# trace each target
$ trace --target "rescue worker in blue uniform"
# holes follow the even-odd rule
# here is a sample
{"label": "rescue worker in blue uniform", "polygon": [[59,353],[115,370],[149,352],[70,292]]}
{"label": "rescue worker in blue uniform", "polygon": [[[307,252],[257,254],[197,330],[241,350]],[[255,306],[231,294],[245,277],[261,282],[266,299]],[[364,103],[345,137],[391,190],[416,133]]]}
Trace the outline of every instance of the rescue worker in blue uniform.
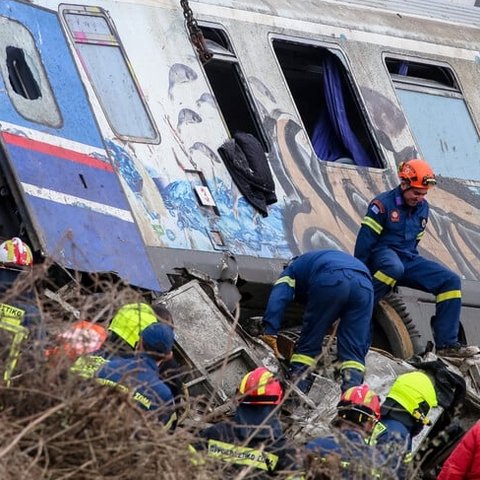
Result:
{"label": "rescue worker in blue uniform", "polygon": [[130,394],[132,398],[140,408],[150,411],[158,411],[158,420],[169,427],[174,422],[174,402],[172,393],[168,386],[158,377],[158,365],[164,360],[169,358],[172,354],[172,349],[174,342],[174,335],[172,326],[156,322],[150,325],[143,330],[135,352],[131,354],[113,356],[102,365],[96,374],[96,381],[100,384],[115,388]]}
{"label": "rescue worker in blue uniform", "polygon": [[463,357],[472,356],[480,351],[477,347],[469,347],[461,345],[458,338],[460,322],[461,302],[461,281],[459,276],[436,261],[426,259],[419,254],[417,248],[419,241],[424,236],[429,214],[429,205],[425,198],[428,192],[436,183],[434,174],[428,163],[420,159],[413,159],[401,164],[399,168],[400,185],[394,189],[376,196],[370,203],[357,237],[354,255],[368,266],[372,274],[376,303],[397,285],[429,292],[436,296],[436,313],[432,320],[432,325],[437,354],[446,356]]}
{"label": "rescue worker in blue uniform", "polygon": [[337,333],[337,343],[338,357],[341,363],[342,391],[363,383],[365,367],[365,359],[370,343],[370,324],[373,307],[373,289],[369,270],[363,263],[345,252],[336,250],[318,250],[306,253],[292,260],[275,283],[270,295],[263,318],[264,334],[260,338],[271,347],[278,358],[277,336],[287,306],[294,298],[305,306],[301,333],[290,361],[288,376],[297,383],[297,387],[305,393],[310,390],[314,379],[310,372],[315,365],[322,350],[323,339],[331,325],[340,317]]}
{"label": "rescue worker in blue uniform", "polygon": [[337,407],[337,414],[332,421],[333,433],[310,441],[305,445],[306,455],[306,478],[325,479],[335,478],[342,479],[365,479],[380,478],[380,467],[383,463],[381,457],[377,455],[374,447],[368,444],[368,440],[376,423],[380,417],[380,397],[365,384],[347,389],[342,395]]}
{"label": "rescue worker in blue uniform", "polygon": [[[108,336],[99,350],[90,354],[78,358],[71,367],[71,371],[87,378],[91,378],[101,365],[109,358],[116,355],[132,355],[140,339],[141,333],[148,326],[159,321],[173,326],[173,319],[169,310],[162,304],[149,305],[145,303],[139,302],[124,305],[116,312],[108,327]],[[165,359],[159,364],[159,376],[168,386],[177,400],[181,396],[184,373],[173,357]]]}
{"label": "rescue worker in blue uniform", "polygon": [[209,427],[199,432],[199,440],[196,445],[190,447],[192,452],[206,451],[208,456],[231,465],[233,470],[242,475],[238,470],[249,468],[248,478],[268,478],[281,472],[289,472],[295,469],[295,449],[289,445],[285,436],[276,410],[283,397],[283,389],[280,383],[269,370],[263,367],[259,367],[244,376],[238,389],[239,401],[233,420],[220,422]]}
{"label": "rescue worker in blue uniform", "polygon": [[[140,337],[141,331],[151,324],[159,321],[173,326],[173,317],[171,313],[165,305],[161,303],[157,303],[151,306],[145,303],[134,303],[125,305],[119,309],[108,326],[108,336],[102,348],[103,354],[108,357],[113,354],[125,352],[131,352],[135,347]],[[182,393],[183,380],[185,373],[173,356],[159,363],[159,374],[163,381],[165,381],[171,390],[175,399],[179,399]]]}
{"label": "rescue worker in blue uniform", "polygon": [[78,357],[70,368],[71,372],[75,373],[85,378],[92,378],[101,366],[110,358],[116,356],[130,356],[134,353],[141,338],[141,334],[144,329],[159,321],[151,305],[141,302],[124,304],[114,315],[108,327],[108,335],[106,339],[99,350],[88,355]]}
{"label": "rescue worker in blue uniform", "polygon": [[375,426],[369,443],[374,445],[383,457],[385,464],[395,475],[398,480],[404,480],[411,477],[412,457],[412,439],[421,432],[424,426],[432,424],[428,416],[430,409],[437,406],[437,395],[433,381],[425,372],[413,371],[399,375],[393,384],[381,407],[381,419]]}

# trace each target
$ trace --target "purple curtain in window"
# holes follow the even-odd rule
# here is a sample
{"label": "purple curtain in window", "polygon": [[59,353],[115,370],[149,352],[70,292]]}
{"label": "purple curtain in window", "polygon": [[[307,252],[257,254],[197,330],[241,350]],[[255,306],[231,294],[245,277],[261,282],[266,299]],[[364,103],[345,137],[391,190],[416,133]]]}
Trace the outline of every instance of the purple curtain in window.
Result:
{"label": "purple curtain in window", "polygon": [[320,159],[324,160],[335,161],[342,157],[349,157],[353,159],[354,164],[361,166],[373,166],[374,164],[350,127],[346,112],[341,79],[341,73],[335,57],[327,56],[324,60],[323,64],[324,72],[324,93],[326,106],[321,113],[313,131],[312,142],[316,153]]}
{"label": "purple curtain in window", "polygon": [[409,67],[408,62],[404,61],[402,61],[399,63],[398,74],[402,76],[407,76],[408,74],[408,69]]}

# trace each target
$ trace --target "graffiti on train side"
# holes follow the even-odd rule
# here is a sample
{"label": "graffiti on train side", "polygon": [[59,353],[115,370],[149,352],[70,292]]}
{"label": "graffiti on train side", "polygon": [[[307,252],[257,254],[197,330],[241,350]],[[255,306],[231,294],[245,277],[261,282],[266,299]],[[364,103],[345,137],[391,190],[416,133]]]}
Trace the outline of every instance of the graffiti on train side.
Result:
{"label": "graffiti on train side", "polygon": [[[212,192],[219,215],[206,215],[199,203],[190,181],[186,180],[171,180],[149,168],[149,172],[158,192],[162,198],[166,213],[160,217],[159,212],[149,208],[146,200],[152,192],[144,188],[143,178],[138,170],[133,159],[126,150],[113,142],[108,141],[108,147],[119,173],[128,187],[129,191],[142,206],[151,223],[152,227],[160,223],[163,228],[155,228],[155,232],[161,239],[162,246],[180,248],[195,248],[201,250],[209,250],[213,247],[208,231],[220,231],[229,249],[239,254],[250,255],[263,255],[270,257],[288,258],[291,254],[289,246],[283,231],[283,218],[282,209],[278,206],[274,206],[269,210],[269,224],[264,224],[261,217],[242,196],[232,188],[231,180],[227,182],[218,176],[208,179],[207,185]],[[204,144],[196,142],[186,150],[183,146],[181,152],[200,152],[212,162],[219,163],[220,161],[211,149]]]}
{"label": "graffiti on train side", "polygon": [[[278,146],[278,158],[274,160],[274,170],[284,190],[289,193],[284,210],[284,230],[291,233],[290,241],[295,243],[292,248],[300,252],[315,248],[339,248],[352,252],[357,231],[370,199],[377,194],[396,185],[398,180],[394,171],[386,172],[381,182],[378,172],[373,173],[367,169],[358,170],[329,164],[321,161],[312,152],[302,127],[288,113],[273,109],[265,123]],[[423,254],[440,260],[461,272],[465,279],[480,279],[480,227],[471,220],[478,218],[478,198],[473,191],[459,181],[451,179],[442,179],[431,197],[431,216],[428,228],[429,234],[422,241],[420,248]],[[379,139],[389,139],[384,146],[392,151],[390,136],[398,133],[407,126],[403,115],[393,115],[383,131],[377,135]],[[396,159],[405,159],[409,152],[393,152]],[[374,115],[385,108],[386,98],[380,95],[381,103]],[[413,146],[406,150],[415,151]],[[384,119],[383,113],[379,119]]]}
{"label": "graffiti on train side", "polygon": [[[126,184],[144,210],[142,228],[151,228],[162,246],[210,251],[213,247],[209,232],[220,231],[226,246],[233,254],[286,258],[314,248],[335,248],[352,252],[358,228],[372,196],[397,185],[395,171],[375,171],[330,164],[317,158],[303,129],[294,117],[278,106],[271,90],[256,77],[249,78],[255,94],[267,136],[273,139],[273,149],[268,156],[276,182],[278,203],[269,207],[269,216],[264,218],[240,195],[217,152],[203,139],[184,133],[188,126],[200,123],[210,126],[205,108],[217,109],[214,97],[209,92],[203,92],[190,102],[178,100],[182,88],[190,88],[189,83],[198,81],[199,75],[191,67],[177,63],[170,68],[168,94],[172,102],[178,101],[178,108],[164,118],[171,131],[173,140],[172,153],[176,161],[166,169],[158,165],[146,165],[141,172],[127,151],[116,144],[109,144],[109,149]],[[472,220],[478,217],[478,196],[463,183],[453,180],[444,179],[430,196],[432,206],[428,232],[421,244],[422,253],[440,260],[459,271],[468,279],[480,279],[480,229]],[[391,151],[397,163],[416,151],[413,145],[395,152],[391,139],[400,135],[407,127],[405,117],[399,108],[383,95],[368,89],[362,89],[371,115],[376,137],[385,149]],[[198,179],[187,175],[191,171],[202,171],[216,205],[216,213],[202,206],[193,189]],[[145,172],[149,173],[149,188],[145,187]],[[157,195],[160,203],[148,198]]]}

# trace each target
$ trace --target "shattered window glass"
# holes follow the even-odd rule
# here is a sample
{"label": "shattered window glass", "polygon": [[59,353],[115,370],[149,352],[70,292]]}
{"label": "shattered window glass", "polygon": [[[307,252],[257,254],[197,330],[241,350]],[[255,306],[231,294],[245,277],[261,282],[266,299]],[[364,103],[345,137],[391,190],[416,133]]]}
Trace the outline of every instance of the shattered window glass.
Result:
{"label": "shattered window glass", "polygon": [[28,30],[22,25],[7,18],[0,16],[0,69],[6,91],[11,101],[18,113],[28,120],[54,127],[59,127],[63,122],[45,71],[40,54],[36,47],[34,39]]}

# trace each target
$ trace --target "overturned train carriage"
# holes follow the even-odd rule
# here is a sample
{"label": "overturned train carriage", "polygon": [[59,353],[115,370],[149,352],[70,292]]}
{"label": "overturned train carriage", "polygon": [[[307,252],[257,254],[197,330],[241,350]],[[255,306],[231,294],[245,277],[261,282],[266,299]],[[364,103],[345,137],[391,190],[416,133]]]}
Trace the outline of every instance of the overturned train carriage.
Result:
{"label": "overturned train carriage", "polygon": [[[463,276],[462,334],[470,344],[479,344],[480,272],[480,96],[480,9],[439,2],[380,2],[329,1],[275,2],[208,0],[192,2],[137,0],[78,1],[71,4],[54,0],[3,0],[0,4],[0,101],[1,237],[21,235],[29,239],[36,251],[65,267],[86,272],[113,271],[130,283],[147,290],[166,292],[193,277],[212,279],[224,306],[242,321],[261,314],[271,285],[289,258],[314,248],[334,248],[352,252],[356,234],[370,198],[397,184],[396,165],[418,154],[428,159],[438,175],[438,185],[429,195],[432,216],[420,246],[422,255],[441,261]],[[416,291],[400,290],[400,296],[381,303],[376,313],[374,344],[403,358],[423,349],[429,338],[435,299]],[[250,156],[236,157],[234,148],[242,137],[257,154],[253,163]],[[286,326],[298,323],[299,309],[292,308]],[[246,355],[240,339],[231,361]]]}

